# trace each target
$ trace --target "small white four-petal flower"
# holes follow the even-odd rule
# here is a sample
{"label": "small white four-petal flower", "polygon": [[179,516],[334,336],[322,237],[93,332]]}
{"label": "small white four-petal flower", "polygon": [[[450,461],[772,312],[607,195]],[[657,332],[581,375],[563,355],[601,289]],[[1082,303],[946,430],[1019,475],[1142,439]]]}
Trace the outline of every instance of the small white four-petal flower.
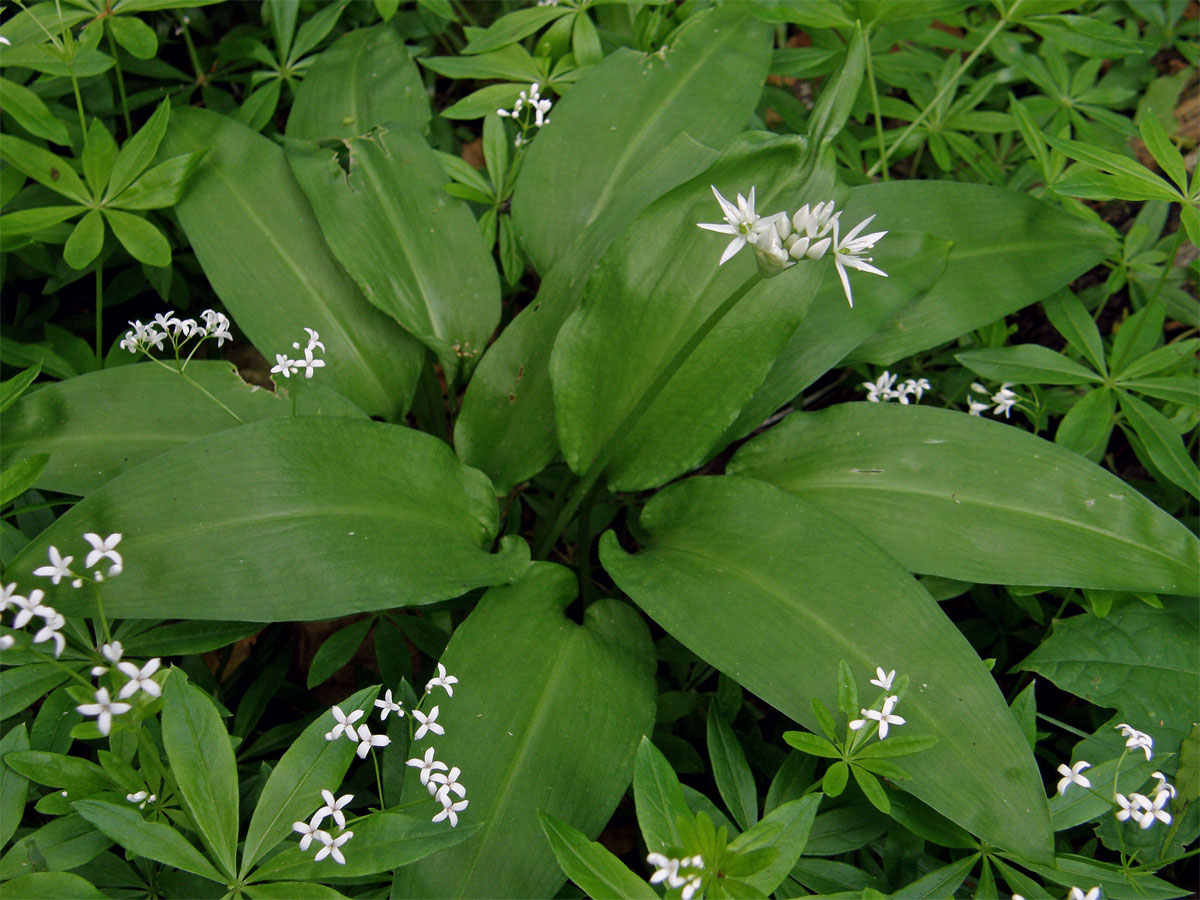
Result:
{"label": "small white four-petal flower", "polygon": [[314,825],[319,824],[326,816],[331,816],[340,828],[344,829],[346,824],[345,814],[342,810],[353,800],[353,794],[348,794],[336,799],[331,791],[322,788],[321,792],[325,805],[318,809],[311,820]]}
{"label": "small white four-petal flower", "polygon": [[443,727],[436,722],[439,711],[439,707],[435,705],[427,715],[418,710],[413,710],[411,715],[421,723],[414,736],[414,740],[419,740],[423,738],[428,731],[438,735],[444,735],[445,731]]}
{"label": "small white four-petal flower", "polygon": [[881,711],[862,709],[861,713],[865,718],[849,722],[849,727],[854,730],[860,729],[866,724],[866,720],[870,719],[878,722],[878,735],[881,741],[886,738],[890,725],[902,725],[906,723],[905,719],[897,715],[892,714],[892,710],[899,698],[895,695],[890,695],[885,700]]}
{"label": "small white four-petal flower", "polygon": [[77,711],[86,716],[98,716],[97,722],[100,733],[107,736],[111,729],[112,717],[128,711],[132,708],[130,704],[112,700],[107,689],[102,687],[97,689],[94,703],[81,705],[76,707]]}
{"label": "small white four-petal flower", "polygon": [[445,689],[448,695],[452,697],[453,693],[452,685],[458,682],[458,678],[452,675],[448,675],[443,664],[439,662],[437,665],[438,672],[438,676],[430,680],[426,685],[426,693],[430,692],[433,688],[439,686]]}
{"label": "small white four-petal flower", "polygon": [[310,822],[297,821],[293,825],[293,830],[301,835],[299,846],[300,851],[307,851],[312,842],[316,840],[322,843],[330,836],[318,827],[322,820],[315,815]]}
{"label": "small white four-petal flower", "polygon": [[345,865],[346,861],[340,848],[354,836],[354,831],[345,831],[336,838],[322,831],[320,838],[324,846],[315,854],[314,861],[318,861],[330,855],[337,864]]}
{"label": "small white four-petal flower", "polygon": [[135,663],[127,662],[118,663],[118,668],[124,675],[130,679],[121,689],[118,695],[118,699],[127,699],[139,690],[153,697],[161,697],[161,688],[157,682],[153,681],[152,677],[161,665],[161,658],[150,659],[140,670]]}
{"label": "small white four-petal flower", "polygon": [[406,761],[406,766],[421,768],[420,780],[423,785],[429,785],[434,771],[439,769],[445,771],[449,767],[444,763],[434,759],[435,750],[432,746],[427,748],[424,758],[413,758]]}
{"label": "small white four-petal flower", "polygon": [[50,546],[49,551],[50,564],[34,570],[33,575],[38,576],[49,577],[54,585],[58,585],[63,577],[69,577],[73,574],[69,567],[74,558],[73,556],[62,557],[56,546]]}
{"label": "small white four-petal flower", "polygon": [[98,533],[86,533],[82,536],[93,546],[85,560],[85,567],[90,569],[96,566],[102,559],[107,558],[114,562],[108,574],[112,576],[120,574],[123,568],[123,560],[121,554],[114,549],[122,539],[123,535],[119,533],[114,533],[103,539]]}
{"label": "small white four-petal flower", "polygon": [[1091,788],[1090,779],[1081,774],[1082,770],[1092,766],[1089,762],[1081,760],[1069,767],[1063,763],[1058,766],[1057,771],[1064,777],[1058,782],[1057,795],[1064,795],[1070,784],[1077,784],[1084,788]]}
{"label": "small white four-petal flower", "polygon": [[358,727],[357,734],[359,745],[356,752],[359,758],[365,759],[368,753],[372,747],[381,747],[389,745],[391,741],[387,735],[381,734],[376,734],[371,732],[368,725],[364,724]]}
{"label": "small white four-petal flower", "polygon": [[870,683],[877,686],[883,690],[890,692],[896,672],[894,669],[887,672],[881,667],[877,667],[876,672],[876,678],[871,680]]}
{"label": "small white four-petal flower", "polygon": [[396,713],[398,717],[404,717],[405,711],[402,705],[393,701],[392,690],[388,689],[385,694],[384,698],[379,698],[374,701],[374,706],[381,709],[380,717],[381,721],[386,719],[390,712]]}
{"label": "small white four-petal flower", "polygon": [[348,715],[344,713],[339,706],[335,705],[332,710],[336,723],[333,729],[325,735],[326,740],[331,741],[336,739],[344,733],[352,742],[357,740],[354,726],[355,722],[363,716],[363,710],[353,710]]}
{"label": "small white four-petal flower", "polygon": [[450,804],[444,804],[439,812],[433,816],[432,821],[436,822],[448,819],[452,828],[457,826],[458,820],[458,814],[468,806],[470,801],[464,799]]}

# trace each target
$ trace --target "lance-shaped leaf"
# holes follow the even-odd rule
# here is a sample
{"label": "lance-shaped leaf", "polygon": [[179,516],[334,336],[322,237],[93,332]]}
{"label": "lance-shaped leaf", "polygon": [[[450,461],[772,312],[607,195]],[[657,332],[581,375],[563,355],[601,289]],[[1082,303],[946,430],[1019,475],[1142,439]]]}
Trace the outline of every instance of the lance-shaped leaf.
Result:
{"label": "lance-shaped leaf", "polygon": [[593,900],[657,900],[658,894],[641,878],[636,875],[600,843],[590,841],[580,832],[564,822],[542,813],[540,817],[545,834],[564,873]]}
{"label": "lance-shaped leaf", "polygon": [[[513,220],[523,247],[538,270],[545,273],[649,161],[682,131],[702,143],[720,147],[740,131],[760,94],[770,57],[770,27],[751,16],[749,9],[735,5],[691,17],[670,46],[656,54],[643,54],[622,47],[593,68],[552,109],[552,126],[541,130],[530,148],[513,197]],[[678,183],[679,179],[665,183],[657,194]]]}
{"label": "lance-shaped leaf", "polygon": [[335,138],[347,138],[363,134],[376,125],[392,122],[403,123],[423,132],[431,118],[429,99],[419,73],[410,58],[403,39],[392,26],[381,24],[373,27],[356,29],[345,34],[318,55],[297,88],[287,124],[287,137],[313,141]]}
{"label": "lance-shaped leaf", "polygon": [[440,163],[419,133],[410,127],[393,124],[343,142],[348,170],[344,172],[337,152],[295,143],[289,144],[287,156],[293,172],[312,205],[330,248],[369,300],[437,354],[447,378],[454,381],[460,368],[469,373],[500,319],[500,288],[498,274],[487,244],[467,204],[442,191],[446,178]]}
{"label": "lance-shaped leaf", "polygon": [[133,853],[219,883],[225,880],[211,862],[180,833],[168,825],[145,820],[143,813],[134,808],[96,799],[85,799],[73,804],[76,811],[102,833]]}
{"label": "lance-shaped leaf", "polygon": [[815,696],[831,708],[836,706],[837,660],[846,659],[855,671],[870,672],[882,662],[911,678],[911,688],[898,709],[914,731],[939,737],[933,749],[904,759],[912,779],[902,786],[951,819],[996,845],[1045,859],[1053,847],[1048,810],[1038,769],[1029,747],[982,661],[925,590],[892,559],[854,528],[812,504],[751,478],[692,478],[664,490],[645,507],[638,528],[640,553],[625,554],[611,531],[603,536],[599,556],[616,583],[677,640],[776,708],[815,732],[819,728],[810,701]]}
{"label": "lance-shaped leaf", "polygon": [[738,451],[726,471],[767,481],[837,514],[874,540],[911,571],[975,582],[1075,586],[1103,589],[1187,592],[1196,590],[1198,543],[1187,529],[1119,479],[1068,450],[1007,425],[937,408],[862,403],[838,405],[812,414],[795,414]]}
{"label": "lance-shaped leaf", "polygon": [[1096,372],[1049,348],[1034,344],[1022,344],[997,348],[983,349],[956,354],[955,358],[973,372],[991,380],[1014,382],[1024,384],[1063,384],[1076,385],[1097,383],[1103,380]]}
{"label": "lance-shaped leaf", "polygon": [[625,490],[654,487],[701,463],[771,367],[772,361],[801,320],[827,264],[807,262],[757,284],[713,326],[711,318],[757,271],[752,252],[744,252],[723,266],[717,265],[729,237],[697,228],[697,223],[721,219],[711,185],[730,197],[758,186],[756,205],[765,213],[796,210],[810,197],[832,191],[831,178],[814,173],[814,159],[800,138],[741,139],[713,167],[654,203],[612,244],[588,285],[582,307],[563,325],[550,362],[559,440],[568,463],[578,474],[603,465],[610,488]]}
{"label": "lance-shaped leaf", "polygon": [[873,227],[925,232],[953,243],[944,273],[930,289],[897,313],[879,332],[862,344],[849,358],[883,365],[964,334],[1052,294],[1106,257],[1112,240],[1103,228],[1067,213],[1044,201],[991,186],[933,181],[895,181],[853,188],[843,221],[853,222],[873,213],[879,215]]}
{"label": "lance-shaped leaf", "polygon": [[1137,601],[1121,606],[1106,616],[1079,615],[1055,622],[1053,634],[1020,664],[1020,668],[1037,672],[1060,688],[1097,705],[1117,710],[1120,720],[1155,736],[1158,751],[1173,751],[1192,726],[1195,709],[1195,691],[1200,675],[1200,643],[1197,639],[1197,619],[1194,601],[1166,599],[1163,609],[1153,609]]}
{"label": "lance-shaped leaf", "polygon": [[[617,600],[602,599],[588,606],[579,625],[563,614],[577,592],[574,575],[561,567],[539,563],[515,586],[492,589],[455,632],[441,660],[459,680],[452,700],[436,689],[434,699],[445,734],[434,739],[437,758],[460,768],[470,804],[460,815],[460,824],[483,823],[479,832],[463,843],[400,870],[393,885],[394,897],[552,897],[564,878],[541,829],[539,810],[570,823],[591,838],[599,832],[628,784],[639,739],[652,727],[654,706],[653,651],[644,622],[634,609]],[[439,808],[410,767],[402,799],[424,802],[430,816]],[[431,738],[413,743],[411,756],[423,756]]]}
{"label": "lance-shaped leaf", "polygon": [[[229,362],[195,360],[180,374],[153,363],[107,368],[41,387],[22,396],[5,415],[4,427],[0,434],[0,462],[6,465],[44,451],[51,455],[35,486],[83,496],[135,465],[202,436],[261,419],[291,417],[291,404],[286,398],[243,382]],[[300,414],[330,414],[347,417],[363,415],[354,405],[340,395],[317,384],[306,384],[297,397]]]}
{"label": "lance-shaped leaf", "polygon": [[[461,465],[444,443],[420,432],[381,423],[321,416],[280,419],[250,424],[208,436],[137,466],[90,494],[21,552],[9,568],[13,577],[26,576],[47,557],[47,546],[72,547],[84,532],[123,533],[124,573],[105,584],[104,608],[111,617],[272,621],[328,618],[366,610],[427,603],[460,595],[473,588],[509,582],[527,568],[527,549],[519,539],[505,539],[498,554],[485,551],[496,535],[498,513],[490,482],[480,473]],[[59,593],[55,603],[68,616],[88,607],[80,592]]]}
{"label": "lance-shaped leaf", "polygon": [[329,250],[307,201],[292,175],[282,151],[276,144],[227,117],[199,109],[177,110],[164,143],[164,154],[172,156],[211,146],[211,152],[192,176],[186,194],[174,209],[212,286],[242,330],[268,358],[279,352],[290,352],[291,344],[303,336],[303,326],[317,329],[327,350],[321,377],[371,415],[393,416],[408,408],[424,358],[424,348],[391,319],[367,302]]}

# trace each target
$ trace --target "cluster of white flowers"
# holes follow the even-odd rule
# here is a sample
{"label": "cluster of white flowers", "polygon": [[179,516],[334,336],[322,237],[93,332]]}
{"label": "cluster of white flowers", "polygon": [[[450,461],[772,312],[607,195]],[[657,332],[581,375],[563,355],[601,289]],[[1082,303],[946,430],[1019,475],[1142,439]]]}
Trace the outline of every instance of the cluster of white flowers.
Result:
{"label": "cluster of white flowers", "polygon": [[360,724],[356,729],[354,723],[364,716],[363,710],[354,710],[347,714],[343,712],[339,706],[335,705],[332,709],[332,713],[335,719],[334,729],[324,735],[327,741],[335,740],[344,734],[351,742],[356,742],[358,746],[356,753],[360,759],[365,759],[370,750],[374,747],[384,747],[389,745],[391,741],[387,735],[372,733],[367,723]]}
{"label": "cluster of white flowers", "polygon": [[177,354],[186,342],[194,338],[200,338],[196,346],[209,338],[216,338],[220,348],[226,340],[233,340],[229,329],[231,322],[226,316],[211,309],[206,309],[200,315],[203,325],[191,318],[181,319],[175,316],[173,311],[156,314],[152,322],[144,324],[139,320],[129,322],[133,330],[126,333],[119,346],[133,354],[140,352],[148,354],[151,349],[164,350],[164,341],[169,340]]}
{"label": "cluster of white flowers", "polygon": [[1152,760],[1153,739],[1150,735],[1139,731],[1125,723],[1121,723],[1113,727],[1121,732],[1123,737],[1127,739],[1125,745],[1127,749],[1143,749],[1147,761]]}
{"label": "cluster of white flowers", "polygon": [[[420,769],[419,777],[421,782],[440,805],[440,809],[432,818],[433,822],[448,820],[452,828],[458,824],[458,813],[467,808],[466,788],[458,781],[461,771],[458,766],[450,766],[435,758],[435,749],[430,745],[422,757],[415,757],[406,761],[406,765]],[[445,733],[441,725],[435,722],[440,707],[434,706],[427,717],[417,710],[412,710],[412,716],[422,724],[414,734],[414,741],[421,740],[427,732],[440,735]],[[438,662],[438,675],[427,683],[425,689],[426,697],[436,687],[442,687],[452,698],[454,685],[458,682],[457,677],[448,674],[443,664]]]}
{"label": "cluster of white flowers", "polygon": [[657,869],[649,879],[649,884],[657,884],[665,881],[669,889],[683,888],[681,894],[682,900],[690,900],[702,886],[705,866],[702,856],[698,854],[692,857],[672,858],[660,853],[653,852],[647,855],[647,863],[653,866]]}
{"label": "cluster of white flowers", "polygon": [[718,263],[722,265],[746,245],[753,246],[760,272],[769,278],[805,259],[821,259],[832,249],[836,269],[848,302],[853,307],[853,298],[846,269],[851,268],[886,277],[886,273],[871,264],[872,257],[864,256],[888,231],[881,231],[864,235],[859,235],[876,216],[868,216],[843,237],[840,232],[840,211],[835,212],[834,201],[803,206],[792,216],[785,211],[766,216],[758,216],[755,211],[755,187],[751,188],[748,200],[738,193],[736,205],[726,200],[713,185],[712,190],[724,214],[725,223],[697,223],[700,228],[734,236]]}
{"label": "cluster of white flowers", "polygon": [[[325,353],[325,347],[319,339],[319,333],[312,328],[304,327],[309,337],[303,352],[303,359],[291,359],[285,354],[276,354],[276,364],[269,372],[281,374],[286,378],[290,378],[293,373],[300,370],[304,370],[306,378],[312,378],[314,369],[326,366],[325,360],[314,357],[314,350],[318,348]],[[292,346],[295,350],[300,351],[300,342],[293,342]]]}
{"label": "cluster of white flowers", "polygon": [[145,790],[140,790],[134,793],[130,793],[126,795],[126,800],[131,803],[137,804],[139,809],[144,810],[148,804],[153,804],[157,799],[156,795]]}
{"label": "cluster of white flowers", "polygon": [[[1010,418],[1010,412],[1020,399],[1018,395],[1010,390],[1012,383],[1005,382],[986,402],[972,397],[968,398],[969,415],[980,417],[993,404],[992,414],[998,416],[1002,413],[1006,418]],[[990,393],[988,388],[978,382],[972,382],[971,390],[986,396]]]}
{"label": "cluster of white flowers", "polygon": [[[338,864],[345,865],[346,860],[340,848],[354,836],[354,831],[346,831],[346,818],[343,810],[352,800],[354,795],[348,794],[335,798],[333,791],[322,789],[321,794],[325,804],[316,811],[308,821],[298,821],[293,824],[293,830],[301,835],[299,847],[302,852],[307,851],[314,840],[321,844],[314,857],[315,861],[319,861],[329,856]],[[323,830],[320,826],[327,817],[331,817],[338,827],[340,834],[335,838],[331,832]]]}
{"label": "cluster of white flowers", "polygon": [[[1143,829],[1149,829],[1157,820],[1169,825],[1173,818],[1165,809],[1170,800],[1176,796],[1176,788],[1168,783],[1165,775],[1160,770],[1151,774],[1158,782],[1153,791],[1153,798],[1134,792],[1126,796],[1120,793],[1114,793],[1117,820],[1122,822],[1132,819]],[[1073,783],[1089,789],[1092,784],[1087,777],[1081,774],[1083,769],[1089,768],[1091,764],[1082,760],[1069,767],[1064,764],[1058,766],[1058,771],[1063,777],[1058,783],[1057,792],[1061,797]],[[1153,737],[1124,723],[1115,726],[1126,739],[1126,753],[1131,749],[1143,750],[1148,762],[1152,757]]]}
{"label": "cluster of white flowers", "polygon": [[[522,90],[514,104],[512,110],[498,109],[497,114],[503,118],[511,118],[518,121],[522,131],[517,136],[514,143],[518,148],[527,141],[526,133],[533,128],[539,128],[549,123],[548,113],[552,106],[552,100],[540,96],[540,83],[533,82],[528,92]],[[534,118],[530,122],[530,112]]]}
{"label": "cluster of white flowers", "polygon": [[915,402],[919,402],[925,391],[931,389],[930,382],[926,378],[914,379],[908,379],[898,387],[894,387],[898,376],[885,370],[875,382],[863,382],[862,386],[868,391],[867,401],[877,403],[883,401],[898,400],[901,404],[908,405],[910,394],[915,398]]}
{"label": "cluster of white flowers", "polygon": [[850,729],[858,731],[866,726],[868,719],[878,722],[878,735],[881,740],[885,739],[891,725],[902,725],[907,723],[905,719],[891,712],[900,698],[890,693],[896,673],[894,669],[885,673],[882,667],[877,667],[875,679],[871,679],[870,683],[879,687],[886,693],[881,710],[869,709],[861,709],[860,713],[864,718],[853,720],[848,723]]}
{"label": "cluster of white flowers", "polygon": [[[119,640],[101,645],[100,651],[103,658],[113,665],[127,679],[114,700],[106,687],[98,687],[95,693],[95,702],[75,707],[84,716],[98,716],[98,727],[101,734],[108,735],[111,729],[112,717],[129,711],[133,706],[125,701],[140,691],[153,698],[161,697],[161,685],[153,679],[161,666],[161,658],[153,658],[140,667],[134,662],[122,661],[124,649]],[[96,665],[91,670],[92,677],[100,677],[110,670],[110,666]],[[152,794],[147,802],[154,802]]]}

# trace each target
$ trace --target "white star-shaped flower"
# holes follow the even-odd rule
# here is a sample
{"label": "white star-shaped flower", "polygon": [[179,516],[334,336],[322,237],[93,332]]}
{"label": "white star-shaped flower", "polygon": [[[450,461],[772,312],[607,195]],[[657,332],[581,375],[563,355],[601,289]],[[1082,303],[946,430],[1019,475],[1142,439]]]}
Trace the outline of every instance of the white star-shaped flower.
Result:
{"label": "white star-shaped flower", "polygon": [[326,740],[333,741],[344,733],[351,741],[356,740],[354,723],[363,716],[363,710],[354,710],[347,716],[336,704],[332,709],[332,713],[336,721],[334,728],[325,735]]}
{"label": "white star-shaped flower", "polygon": [[721,195],[715,186],[710,186],[724,214],[725,223],[698,223],[698,227],[718,233],[732,235],[733,239],[726,248],[719,262],[721,266],[749,243],[754,244],[761,235],[774,226],[775,216],[764,220],[755,213],[755,187],[751,188],[748,200],[738,193],[736,206]]}
{"label": "white star-shaped flower", "polygon": [[421,723],[414,736],[414,740],[419,740],[423,738],[428,731],[438,735],[445,735],[444,728],[436,722],[439,711],[439,706],[434,706],[427,716],[418,710],[413,710],[412,715]]}
{"label": "white star-shaped flower", "polygon": [[444,688],[449,696],[453,696],[453,690],[452,685],[457,683],[458,679],[452,675],[447,675],[446,670],[443,664],[439,662],[437,665],[438,672],[438,676],[430,680],[427,684],[425,689],[428,694],[436,685]]}
{"label": "white star-shaped flower", "polygon": [[993,410],[993,414],[998,416],[1003,413],[1006,418],[1010,418],[1010,413],[1013,406],[1019,401],[1020,397],[1009,389],[1012,383],[1003,383],[1001,387],[990,399],[992,403],[997,404]]}
{"label": "white star-shaped flower", "polygon": [[883,690],[890,692],[896,672],[894,669],[885,673],[882,667],[877,667],[876,672],[876,678],[871,680],[870,683],[877,686]]}
{"label": "white star-shaped flower", "polygon": [[1122,723],[1114,727],[1122,732],[1122,735],[1127,738],[1125,746],[1131,749],[1135,748],[1143,750],[1148,761],[1152,758],[1153,738],[1146,733],[1138,731],[1127,724]]}
{"label": "white star-shaped flower", "polygon": [[63,577],[69,577],[73,574],[69,567],[73,560],[73,556],[62,557],[55,546],[50,546],[49,551],[50,565],[40,567],[32,572],[36,576],[50,577],[54,585],[58,585]]}
{"label": "white star-shaped flower", "polygon": [[15,593],[18,584],[15,582],[0,588],[0,614],[8,609],[10,605],[16,604],[20,601],[24,601],[25,598]]}
{"label": "white star-shaped flower", "polygon": [[81,705],[76,707],[77,711],[86,716],[98,716],[98,729],[102,735],[108,735],[111,729],[112,717],[127,712],[132,708],[130,704],[111,700],[108,689],[101,687],[95,693],[95,703]]}
{"label": "white star-shaped flower", "polygon": [[1077,784],[1085,788],[1090,788],[1091,784],[1089,779],[1081,773],[1083,769],[1092,767],[1089,762],[1081,760],[1069,767],[1063,763],[1058,766],[1057,771],[1064,776],[1058,783],[1057,790],[1058,795],[1064,795],[1070,784]]}
{"label": "white star-shaped flower", "polygon": [[423,785],[429,786],[434,771],[439,769],[444,771],[448,768],[446,764],[434,759],[435,750],[432,746],[427,748],[424,758],[413,758],[406,761],[407,766],[421,768],[420,780]]}
{"label": "white star-shaped flower", "polygon": [[[1116,793],[1115,799],[1120,808],[1115,814],[1117,821],[1124,821],[1134,816],[1138,815],[1138,803],[1122,794]],[[1134,799],[1140,795],[1134,794]]]}
{"label": "white star-shaped flower", "polygon": [[314,825],[320,823],[327,816],[331,816],[340,828],[344,829],[346,825],[345,813],[341,811],[353,800],[353,794],[344,795],[336,799],[331,791],[322,788],[321,792],[325,805],[317,810],[311,821]]}
{"label": "white star-shaped flower", "polygon": [[1172,799],[1176,796],[1176,789],[1168,783],[1166,778],[1161,771],[1152,772],[1152,776],[1159,781],[1154,790],[1155,794],[1167,791]]}
{"label": "white star-shaped flower", "polygon": [[45,617],[54,613],[54,608],[41,604],[45,592],[39,589],[35,589],[26,597],[15,596],[11,598],[11,603],[17,607],[18,611],[11,626],[15,630],[23,628],[35,616]]}
{"label": "white star-shaped flower", "polygon": [[60,633],[60,629],[65,625],[65,618],[48,607],[43,607],[51,614],[44,616],[45,624],[35,635],[31,641],[35,644],[41,643],[47,640],[52,640],[55,645],[55,658],[59,657],[65,648],[65,637]]}
{"label": "white star-shaped flower", "polygon": [[398,717],[404,717],[405,711],[401,705],[393,701],[392,692],[389,688],[385,693],[384,698],[374,700],[374,706],[381,709],[380,719],[385,720],[390,712],[395,712]]}
{"label": "white star-shaped flower", "polygon": [[931,387],[930,382],[924,378],[918,379],[910,379],[906,380],[899,391],[899,397],[901,404],[908,404],[907,396],[912,393],[919,402],[925,390],[929,390]]}
{"label": "white star-shaped flower", "polygon": [[86,533],[82,536],[93,546],[85,561],[85,567],[90,569],[94,567],[104,558],[110,559],[114,564],[108,575],[117,575],[122,571],[123,565],[122,556],[114,549],[122,539],[123,535],[119,533],[110,534],[107,538],[102,538],[96,533]]}
{"label": "white star-shaped flower", "polygon": [[356,752],[359,758],[365,758],[372,747],[382,747],[390,744],[390,739],[387,735],[381,734],[373,734],[367,725],[363,724],[357,728],[357,736],[360,743]]}
{"label": "white star-shaped flower", "polygon": [[867,401],[877,403],[881,401],[886,401],[897,398],[898,394],[893,387],[898,376],[885,370],[874,382],[863,382],[862,386],[868,390]]}
{"label": "white star-shaped flower", "polygon": [[862,709],[861,713],[865,718],[851,721],[848,726],[854,730],[861,729],[866,723],[867,718],[879,722],[878,731],[880,740],[886,739],[890,724],[901,725],[907,723],[904,718],[892,714],[892,710],[898,699],[894,694],[886,698],[881,711]]}
{"label": "white star-shaped flower", "polygon": [[451,827],[456,827],[458,822],[458,813],[465,809],[469,804],[468,800],[464,799],[452,804],[444,805],[440,811],[434,815],[431,821],[436,822],[448,819],[450,823]]}
{"label": "white star-shaped flower", "polygon": [[269,370],[272,373],[282,374],[285,378],[290,378],[291,374],[296,370],[298,363],[290,359],[284,354],[276,354],[276,358],[277,364]]}
{"label": "white star-shaped flower", "polygon": [[301,369],[305,370],[305,377],[311,379],[315,368],[324,367],[326,364],[324,360],[314,358],[311,345],[304,350],[304,359],[294,361],[293,364],[297,370]]}
{"label": "white star-shaped flower", "polygon": [[151,678],[161,665],[161,658],[150,659],[140,670],[134,662],[122,662],[118,664],[118,669],[130,679],[121,689],[118,695],[118,699],[126,699],[140,690],[155,698],[161,696],[161,687]]}
{"label": "white star-shaped flower", "polygon": [[1100,886],[1094,886],[1085,894],[1079,887],[1072,887],[1067,900],[1099,900],[1100,894]]}
{"label": "white star-shaped flower", "polygon": [[888,231],[882,231],[860,236],[859,234],[876,216],[872,215],[858,224],[843,238],[839,238],[840,224],[835,216],[833,223],[833,238],[835,266],[849,305],[853,308],[853,298],[846,270],[847,267],[886,277],[887,273],[870,264],[873,258],[861,255],[871,249],[879,239],[886,235]]}
{"label": "white star-shaped flower", "polygon": [[339,848],[353,837],[354,831],[345,831],[335,839],[323,832],[321,838],[324,846],[316,853],[314,860],[319,861],[327,856],[332,856],[333,860],[339,864],[345,865],[346,859]]}
{"label": "white star-shaped flower", "polygon": [[1130,798],[1140,806],[1140,810],[1132,815],[1143,830],[1148,829],[1157,820],[1170,824],[1173,817],[1163,809],[1171,797],[1166,790],[1159,792],[1152,801],[1140,794],[1132,794]]}
{"label": "white star-shaped flower", "polygon": [[461,773],[459,767],[454,766],[445,774],[439,773],[431,774],[428,786],[432,794],[444,805],[450,803],[449,795],[451,791],[461,798],[466,796],[466,788],[457,780]]}
{"label": "white star-shaped flower", "polygon": [[325,346],[319,339],[319,333],[315,330],[305,326],[304,329],[309,336],[307,348],[311,350],[319,347],[325,353]]}
{"label": "white star-shaped flower", "polygon": [[989,407],[989,404],[985,402],[980,402],[972,398],[968,398],[969,414],[976,417],[981,417],[982,412],[987,411]]}
{"label": "white star-shaped flower", "polygon": [[300,851],[307,851],[314,839],[324,844],[330,836],[318,827],[321,820],[315,815],[310,822],[297,821],[293,825],[293,830],[301,835],[299,846]]}

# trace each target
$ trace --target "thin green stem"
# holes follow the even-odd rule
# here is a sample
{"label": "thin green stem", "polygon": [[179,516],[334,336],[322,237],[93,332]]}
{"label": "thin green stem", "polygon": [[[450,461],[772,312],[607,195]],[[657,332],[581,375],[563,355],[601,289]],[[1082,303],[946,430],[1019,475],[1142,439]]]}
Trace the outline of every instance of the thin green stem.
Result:
{"label": "thin green stem", "polygon": [[882,178],[885,182],[889,180],[889,176],[884,149],[884,140],[881,114],[876,80],[873,71],[873,65],[870,41],[870,28],[864,30],[863,38],[866,49],[865,59],[867,79],[870,91],[875,128],[880,155],[878,163],[881,167]]}
{"label": "thin green stem", "polygon": [[122,68],[119,59],[117,47],[110,27],[106,24],[104,28],[111,56],[114,61],[114,65],[126,132],[127,137],[131,136],[133,132]]}
{"label": "thin green stem", "polygon": [[763,276],[757,272],[710,314],[660,371],[655,379],[613,431],[610,438],[585,473],[576,483],[571,493],[552,520],[552,524],[535,550],[534,559],[544,559],[568,525],[583,501],[595,487],[598,480],[625,439],[658,396],[700,344],[743,297],[763,280]]}
{"label": "thin green stem", "polygon": [[380,804],[380,809],[386,809],[386,804],[384,798],[384,790],[378,760],[378,754],[373,753],[371,754],[374,767]]}
{"label": "thin green stem", "polygon": [[196,86],[199,87],[203,85],[205,81],[205,74],[194,44],[191,38],[187,24],[188,20],[186,15],[180,15],[180,28],[195,75],[196,82]]}
{"label": "thin green stem", "polygon": [[1182,220],[1175,234],[1175,239],[1166,259],[1163,264],[1162,272],[1157,282],[1153,293],[1148,302],[1153,303],[1157,300],[1164,285],[1168,274],[1180,249],[1184,235],[1184,230]]}
{"label": "thin green stem", "polygon": [[68,673],[70,677],[84,685],[90,690],[94,690],[94,687],[90,681],[83,677],[81,673],[71,668],[52,655],[31,647],[29,652],[39,657],[46,662],[54,665]]}
{"label": "thin green stem", "polygon": [[63,37],[64,59],[68,68],[69,77],[71,81],[79,118],[82,138],[86,142],[87,126],[78,81],[74,71],[73,61],[77,51],[73,38],[63,20],[60,0],[54,0],[59,19],[60,31]]}
{"label": "thin green stem", "polygon": [[112,643],[112,636],[107,618],[104,610],[102,598],[102,589],[98,584],[95,588],[96,616],[100,622],[102,632],[104,639],[103,643]]}
{"label": "thin green stem", "polygon": [[[244,420],[226,405],[201,385],[187,375],[182,370],[177,373],[224,410],[240,424],[245,424]],[[294,404],[293,406],[293,415],[294,413]]]}
{"label": "thin green stem", "polygon": [[1000,19],[982,41],[963,62],[950,80],[946,82],[934,97],[893,143],[890,148],[884,148],[880,158],[867,172],[868,177],[872,177],[886,167],[888,158],[893,149],[900,147],[911,132],[922,123],[933,109],[939,104],[946,92],[956,87],[959,80],[1000,31],[1009,23],[1010,17],[1023,0],[1016,0],[1010,10],[1002,15]]}

